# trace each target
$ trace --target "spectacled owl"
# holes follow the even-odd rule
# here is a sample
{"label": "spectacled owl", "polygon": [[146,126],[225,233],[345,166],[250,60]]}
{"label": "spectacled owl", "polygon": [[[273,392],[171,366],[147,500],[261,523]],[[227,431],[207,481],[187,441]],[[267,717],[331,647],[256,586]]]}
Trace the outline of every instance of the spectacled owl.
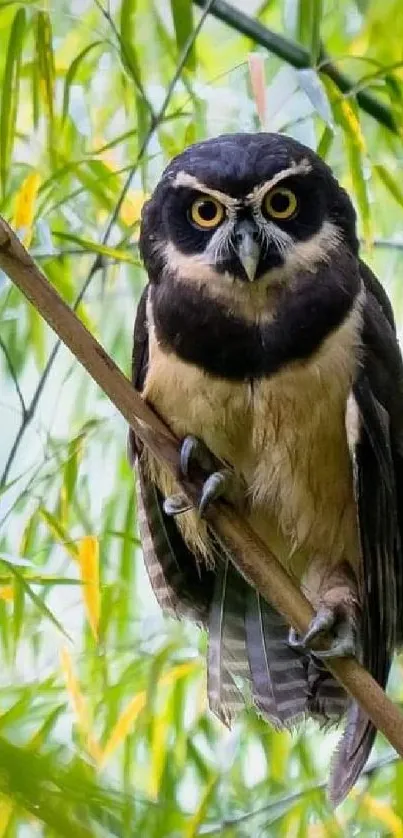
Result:
{"label": "spectacled owl", "polygon": [[[227,724],[250,696],[261,715],[277,727],[291,727],[308,715],[328,722],[346,716],[346,727],[333,764],[329,790],[333,803],[341,801],[359,775],[372,747],[375,731],[370,721],[325,668],[323,657],[356,654],[378,682],[385,687],[394,649],[402,640],[403,370],[391,305],[379,281],[359,257],[355,214],[351,201],[326,164],[313,151],[282,134],[237,134],[221,136],[193,145],[170,162],[142,213],[140,246],[149,281],[139,304],[134,331],[133,384],[181,440],[181,469],[187,475],[197,461],[208,471],[198,509],[190,508],[168,471],[130,434],[130,446],[137,463],[141,536],[150,580],[162,609],[178,617],[187,616],[209,631],[208,690],[210,707]],[[306,635],[300,638],[279,614],[243,579],[217,543],[202,512],[219,495],[231,501],[299,585],[314,607],[315,615]],[[331,647],[321,652],[317,642],[326,635]]]}

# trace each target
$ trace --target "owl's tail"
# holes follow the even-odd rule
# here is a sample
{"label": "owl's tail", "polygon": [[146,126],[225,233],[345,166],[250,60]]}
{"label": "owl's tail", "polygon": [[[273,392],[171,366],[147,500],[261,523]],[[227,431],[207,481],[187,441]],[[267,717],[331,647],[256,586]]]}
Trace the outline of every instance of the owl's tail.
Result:
{"label": "owl's tail", "polygon": [[252,589],[227,560],[218,564],[214,595],[210,607],[208,669],[208,687],[209,703],[212,710],[224,723],[229,724],[236,712],[244,706],[244,698],[236,682],[239,677],[248,682],[254,703],[261,714],[276,727],[289,727],[300,721],[308,710],[309,688],[306,658],[288,645],[288,627],[285,620]]}
{"label": "owl's tail", "polygon": [[330,778],[328,786],[328,794],[329,800],[334,807],[340,804],[346,796],[358,778],[367,761],[373,745],[377,730],[357,703],[351,702],[345,729],[333,759]]}
{"label": "owl's tail", "polygon": [[245,705],[245,693],[242,689],[242,682],[248,682],[254,704],[263,717],[277,728],[293,727],[307,715],[311,715],[323,722],[335,723],[348,710],[346,727],[333,761],[328,793],[332,805],[339,805],[357,779],[370,753],[376,731],[366,716],[356,703],[350,701],[344,690],[317,658],[304,654],[288,645],[289,628],[285,620],[250,587],[228,560],[218,563],[214,594],[211,603],[209,620],[208,693],[210,709],[226,724],[230,725],[234,717]]}

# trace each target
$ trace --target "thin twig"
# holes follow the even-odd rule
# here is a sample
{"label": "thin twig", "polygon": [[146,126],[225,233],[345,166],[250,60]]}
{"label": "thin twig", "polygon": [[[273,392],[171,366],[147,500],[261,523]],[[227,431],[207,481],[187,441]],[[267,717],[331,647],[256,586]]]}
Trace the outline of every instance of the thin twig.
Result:
{"label": "thin twig", "polygon": [[190,52],[195,42],[207,16],[215,0],[208,0],[197,25],[189,37],[183,48],[178,65],[168,88],[162,104],[154,119],[138,153],[137,158],[132,170],[129,174],[123,188],[117,204],[105,231],[102,241],[103,245],[108,241],[111,230],[119,215],[121,207],[139,164],[143,157],[151,137],[162,121],[177,83],[184,68]]}
{"label": "thin twig", "polygon": [[95,3],[99,10],[106,20],[119,44],[123,56],[127,64],[130,68],[133,80],[149,112],[151,120],[155,119],[153,107],[147,96],[141,79],[136,67],[134,66],[127,51],[127,48],[118,30],[114,21],[108,3],[108,9],[104,8],[99,0],[95,0]]}
{"label": "thin twig", "polygon": [[18,381],[18,377],[16,373],[7,347],[5,343],[0,336],[0,347],[4,355],[6,361],[9,368],[10,374],[14,384],[16,391],[18,397],[20,402],[22,415],[23,419],[26,415],[27,409],[23,395]]}
{"label": "thin twig", "polygon": [[[107,244],[113,227],[117,220],[124,200],[139,165],[147,149],[149,142],[163,120],[174,90],[188,58],[189,53],[193,46],[214,1],[209,0],[201,16],[197,25],[189,37],[181,53],[176,70],[167,90],[164,100],[158,112],[154,118],[138,152],[136,160],[130,171],[121,191],[119,198],[108,223],[102,238],[102,245]],[[56,341],[31,401],[15,438],[0,479],[0,488],[5,485],[25,432],[33,417],[43,390],[61,346],[61,341]],[[104,257],[98,254],[95,259],[74,305],[74,311],[83,298],[94,276],[98,270],[104,267],[105,263]]]}
{"label": "thin twig", "polygon": [[[216,827],[214,825],[209,831],[205,833],[206,837],[221,834],[223,830],[232,829],[263,815],[269,815],[274,810],[281,806],[285,806],[289,807],[290,804],[295,804],[306,796],[318,792],[322,794],[326,787],[326,781],[312,783],[286,795],[278,795],[268,803],[257,809],[242,814],[237,817],[225,819]],[[388,756],[382,757],[373,763],[365,767],[362,772],[361,776],[366,778],[369,783],[376,772],[396,762],[399,758],[394,754],[389,754]]]}
{"label": "thin twig", "polygon": [[[233,29],[250,38],[298,70],[312,67],[310,52],[299,44],[271,30],[239,9],[222,0],[216,0],[210,14],[229,25]],[[390,131],[400,136],[400,129],[391,110],[369,92],[364,90],[356,93],[357,102],[362,109]],[[329,77],[343,94],[350,94],[354,91],[355,83],[338,69],[322,49],[316,69]],[[192,0],[196,5],[202,8],[206,8],[206,0]]]}
{"label": "thin twig", "polygon": [[[205,476],[200,469],[192,482],[181,474],[178,441],[167,427],[147,404],[100,345],[52,287],[6,222],[0,219],[0,266],[32,303],[114,404],[142,441],[172,475],[193,506],[197,505]],[[247,522],[228,504],[221,502],[212,505],[207,512],[206,518],[216,537],[241,574],[300,634],[306,632],[314,613],[311,605],[273,554],[269,551]],[[392,703],[380,686],[355,658],[331,658],[326,666],[359,704],[377,728],[383,733],[399,754],[403,757],[403,716],[399,708]]]}

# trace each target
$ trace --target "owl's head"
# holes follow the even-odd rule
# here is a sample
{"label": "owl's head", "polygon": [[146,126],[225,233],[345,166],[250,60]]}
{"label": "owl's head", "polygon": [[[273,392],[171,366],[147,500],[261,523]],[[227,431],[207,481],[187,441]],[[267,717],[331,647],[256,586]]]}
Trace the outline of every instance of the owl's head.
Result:
{"label": "owl's head", "polygon": [[300,271],[314,271],[319,263],[331,259],[339,247],[347,248],[356,255],[358,248],[355,229],[355,213],[349,197],[336,181],[327,165],[313,152],[291,138],[270,133],[248,134],[222,135],[191,146],[170,162],[143,212],[140,246],[150,280],[159,283],[167,270],[179,279],[213,284],[218,288],[224,285],[251,287],[282,283]]}

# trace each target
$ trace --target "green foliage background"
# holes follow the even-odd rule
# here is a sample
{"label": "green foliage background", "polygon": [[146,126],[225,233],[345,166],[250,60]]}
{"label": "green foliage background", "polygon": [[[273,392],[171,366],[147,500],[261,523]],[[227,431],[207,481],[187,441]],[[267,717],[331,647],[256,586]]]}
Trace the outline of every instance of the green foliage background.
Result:
{"label": "green foliage background", "polygon": [[[369,769],[345,804],[334,815],[326,803],[324,784],[337,732],[321,732],[311,724],[291,735],[273,731],[247,709],[229,733],[207,712],[205,696],[205,637],[192,626],[161,618],[143,568],[137,533],[133,478],[126,460],[124,423],[8,279],[0,272],[0,462],[0,836],[214,836],[403,836],[403,769],[380,736]],[[236,9],[216,0],[207,14],[189,0],[70,0],[17,3],[3,0],[0,4],[0,213],[14,224],[54,286],[79,314],[125,371],[129,371],[134,308],[145,279],[137,252],[138,218],[144,195],[150,192],[166,161],[189,143],[225,131],[261,129],[247,57],[258,51],[265,79],[266,113],[262,115],[265,129],[285,131],[320,151],[351,194],[358,212],[364,254],[383,281],[393,301],[398,322],[403,323],[402,219],[403,7],[400,0],[296,0],[236,3]],[[401,663],[397,660],[389,687],[394,699],[402,700]],[[85,536],[96,537],[86,570],[81,550]],[[254,18],[257,43],[246,36],[242,12]],[[214,11],[232,19],[233,27],[215,18]],[[97,577],[97,543],[100,551],[99,583]]]}

